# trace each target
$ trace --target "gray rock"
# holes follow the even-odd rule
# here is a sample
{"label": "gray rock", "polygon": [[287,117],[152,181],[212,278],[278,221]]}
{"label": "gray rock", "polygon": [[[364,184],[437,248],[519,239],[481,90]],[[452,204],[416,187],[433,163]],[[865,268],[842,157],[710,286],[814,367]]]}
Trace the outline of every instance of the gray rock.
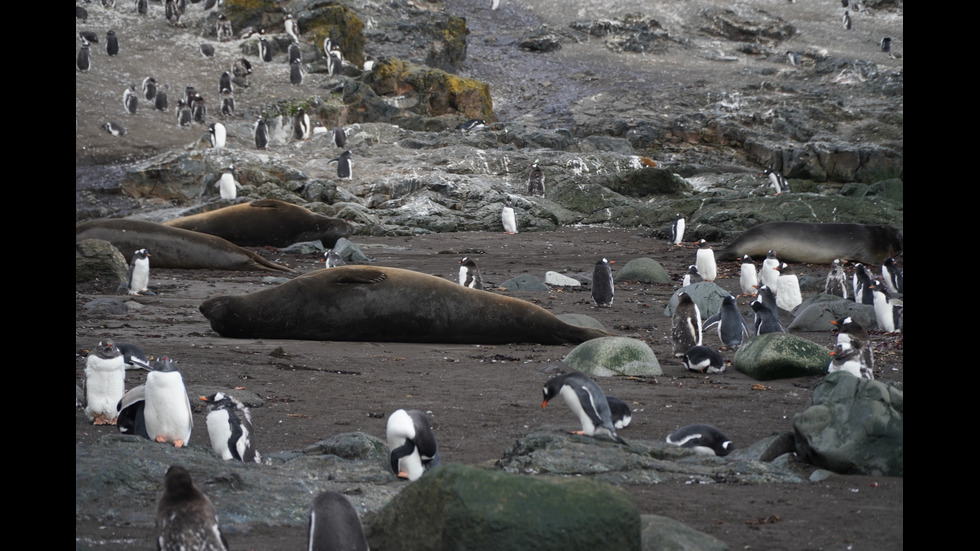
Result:
{"label": "gray rock", "polygon": [[551,291],[549,287],[538,279],[533,276],[526,274],[522,274],[505,281],[498,286],[502,290],[517,292],[546,292]]}
{"label": "gray rock", "polygon": [[640,258],[632,259],[616,272],[614,280],[618,283],[629,281],[636,281],[646,283],[671,283],[671,278],[659,263],[651,258],[642,257]]}
{"label": "gray rock", "polygon": [[617,375],[642,376],[661,376],[663,372],[655,354],[645,342],[627,337],[602,337],[584,342],[569,352],[563,360],[568,366],[587,374],[601,377]]}
{"label": "gray rock", "polygon": [[643,550],[655,551],[726,551],[731,548],[722,541],[710,535],[694,530],[679,522],[664,516],[656,515],[641,515],[642,531],[641,535]]}
{"label": "gray rock", "polygon": [[590,316],[582,314],[567,313],[565,314],[559,314],[555,316],[569,324],[583,327],[587,327],[605,330],[605,328],[602,323]]}
{"label": "gray rock", "polygon": [[[701,281],[703,282],[694,283],[682,289],[691,296],[692,299],[697,305],[701,315],[702,322],[712,316],[719,311],[724,298],[731,294],[713,282]],[[665,311],[665,315],[671,317],[679,301],[676,291],[672,296]]]}
{"label": "gray rock", "polygon": [[735,369],[757,380],[767,380],[821,375],[826,373],[829,362],[829,349],[805,339],[784,333],[770,333],[751,338],[736,352],[733,362]]}
{"label": "gray rock", "polygon": [[547,285],[564,287],[579,287],[582,285],[580,281],[553,271],[548,271],[545,275],[545,282]]}
{"label": "gray rock", "polygon": [[76,283],[94,281],[104,281],[106,288],[114,290],[120,285],[128,282],[128,264],[123,254],[107,241],[89,239],[76,242],[76,256],[75,273]]}
{"label": "gray rock", "polygon": [[807,298],[796,310],[796,316],[790,324],[786,327],[787,331],[799,331],[803,332],[816,331],[832,331],[837,329],[831,322],[850,315],[856,323],[867,329],[872,329],[878,327],[873,306],[860,304],[831,295],[821,293],[812,297]]}
{"label": "gray rock", "polygon": [[345,238],[339,238],[333,249],[338,252],[342,260],[349,264],[366,264],[373,261],[365,255],[357,245]]}

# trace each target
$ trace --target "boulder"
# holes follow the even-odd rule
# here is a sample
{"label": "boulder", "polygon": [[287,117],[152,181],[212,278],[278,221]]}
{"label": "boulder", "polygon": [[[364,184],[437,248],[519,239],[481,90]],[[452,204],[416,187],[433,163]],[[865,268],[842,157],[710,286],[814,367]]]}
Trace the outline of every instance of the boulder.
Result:
{"label": "boulder", "polygon": [[600,377],[617,375],[640,376],[661,376],[663,372],[658,360],[651,348],[641,340],[625,337],[600,337],[585,342],[575,347],[563,360],[568,366],[587,374]]}
{"label": "boulder", "polygon": [[821,375],[826,373],[829,362],[829,352],[827,348],[800,337],[783,333],[769,333],[749,339],[736,353],[732,363],[735,369],[757,380],[767,380]]}

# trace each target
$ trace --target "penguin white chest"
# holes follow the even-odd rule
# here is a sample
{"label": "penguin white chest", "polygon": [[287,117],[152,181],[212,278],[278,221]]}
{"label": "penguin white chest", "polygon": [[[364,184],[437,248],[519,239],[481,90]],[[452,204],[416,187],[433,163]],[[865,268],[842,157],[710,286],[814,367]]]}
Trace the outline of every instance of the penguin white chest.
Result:
{"label": "penguin white chest", "polygon": [[182,377],[179,372],[149,372],[145,387],[145,401],[144,412],[146,429],[150,438],[159,442],[180,442],[182,446],[189,441],[192,428],[192,421],[189,401]]}
{"label": "penguin white chest", "polygon": [[224,409],[219,409],[208,413],[206,420],[206,424],[213,451],[224,460],[228,460],[235,459],[230,449],[232,433],[229,412]]}
{"label": "penguin white chest", "polygon": [[741,265],[740,278],[740,286],[743,295],[756,295],[756,288],[759,284],[756,270],[753,264],[746,263]]}
{"label": "penguin white chest", "polygon": [[133,267],[129,291],[129,295],[134,295],[148,291],[149,273],[149,259],[143,259],[133,260]]}
{"label": "penguin white chest", "polygon": [[797,275],[782,275],[777,278],[776,296],[777,306],[783,310],[791,311],[802,302],[801,292]]}
{"label": "penguin white chest", "polygon": [[223,199],[235,199],[237,196],[236,182],[232,174],[226,171],[221,177],[218,184],[220,196]]}
{"label": "penguin white chest", "polygon": [[93,354],[88,357],[85,370],[86,380],[86,413],[88,418],[97,424],[114,423],[117,415],[116,406],[124,394],[125,376],[125,363],[122,356],[108,359],[99,358]]}
{"label": "penguin white chest", "polygon": [[518,233],[517,228],[516,216],[513,208],[508,206],[503,208],[501,216],[503,226],[506,233],[513,234]]}
{"label": "penguin white chest", "polygon": [[579,419],[582,427],[583,433],[588,436],[592,436],[595,434],[596,426],[588,412],[584,409],[587,407],[596,412],[598,411],[593,398],[587,388],[583,387],[580,391],[587,397],[580,397],[579,393],[570,386],[566,384],[561,389],[559,393],[567,405]]}
{"label": "penguin white chest", "polygon": [[696,265],[700,273],[705,281],[714,281],[717,275],[716,265],[713,251],[710,249],[698,249],[696,256]]}

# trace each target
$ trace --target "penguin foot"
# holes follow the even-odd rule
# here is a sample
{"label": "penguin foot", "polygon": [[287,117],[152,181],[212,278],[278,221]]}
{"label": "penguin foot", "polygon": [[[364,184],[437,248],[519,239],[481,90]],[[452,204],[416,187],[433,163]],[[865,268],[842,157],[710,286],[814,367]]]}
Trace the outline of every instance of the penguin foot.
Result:
{"label": "penguin foot", "polygon": [[399,478],[406,479],[406,480],[409,479],[408,475],[406,471],[401,471],[395,475]]}
{"label": "penguin foot", "polygon": [[580,430],[578,431],[570,431],[570,434],[583,435],[585,434],[584,431]]}
{"label": "penguin foot", "polygon": [[183,447],[184,443],[184,441],[179,439],[174,441],[174,444],[176,448],[180,448]]}

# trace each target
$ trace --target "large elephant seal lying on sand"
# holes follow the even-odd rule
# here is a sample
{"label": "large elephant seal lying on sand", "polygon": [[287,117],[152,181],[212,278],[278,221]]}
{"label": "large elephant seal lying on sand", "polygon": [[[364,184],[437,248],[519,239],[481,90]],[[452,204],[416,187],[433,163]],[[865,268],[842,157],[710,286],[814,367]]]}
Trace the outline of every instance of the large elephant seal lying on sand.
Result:
{"label": "large elephant seal lying on sand", "polygon": [[349,237],[353,231],[351,225],[344,220],[317,214],[301,206],[273,199],[266,199],[226,207],[203,213],[174,219],[164,223],[169,226],[218,236],[241,246],[265,246],[284,247],[298,242],[320,240],[326,248],[332,248],[340,237]]}
{"label": "large elephant seal lying on sand", "polygon": [[292,272],[290,268],[273,263],[253,252],[242,248],[219,237],[141,220],[129,219],[101,219],[76,224],[76,242],[86,239],[98,239],[110,242],[126,257],[132,256],[133,251],[144,248],[150,250],[153,268],[215,269],[234,270],[260,270]]}
{"label": "large elephant seal lying on sand", "polygon": [[272,338],[310,340],[469,343],[494,344],[528,342],[547,344],[577,343],[609,335],[604,331],[567,324],[542,308],[525,301],[465,287],[437,277],[407,270],[387,267],[347,266],[311,272],[273,288],[243,296],[221,296],[208,299],[201,304],[200,310],[210,321],[212,328],[222,336],[237,338]]}
{"label": "large elephant seal lying on sand", "polygon": [[829,264],[835,259],[850,260],[873,264],[877,264],[901,252],[903,248],[903,231],[890,226],[847,223],[819,223],[774,222],[758,225],[744,232],[728,245],[715,253],[719,260],[738,259],[747,254],[752,257],[765,257],[769,250],[774,250],[780,261],[798,263]]}

